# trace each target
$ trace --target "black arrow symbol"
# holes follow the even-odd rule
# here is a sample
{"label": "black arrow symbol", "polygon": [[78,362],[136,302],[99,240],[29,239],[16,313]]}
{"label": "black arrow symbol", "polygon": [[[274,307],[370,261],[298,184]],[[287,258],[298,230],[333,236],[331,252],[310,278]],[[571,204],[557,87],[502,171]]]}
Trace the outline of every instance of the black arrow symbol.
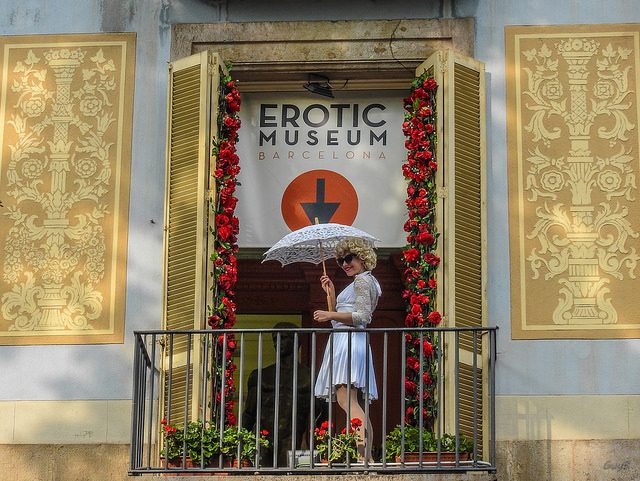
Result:
{"label": "black arrow symbol", "polygon": [[316,178],[316,198],[315,202],[309,203],[300,203],[301,206],[312,224],[315,223],[315,218],[317,218],[320,223],[327,223],[331,221],[331,219],[340,205],[340,203],[328,202],[330,203],[325,202],[325,178]]}

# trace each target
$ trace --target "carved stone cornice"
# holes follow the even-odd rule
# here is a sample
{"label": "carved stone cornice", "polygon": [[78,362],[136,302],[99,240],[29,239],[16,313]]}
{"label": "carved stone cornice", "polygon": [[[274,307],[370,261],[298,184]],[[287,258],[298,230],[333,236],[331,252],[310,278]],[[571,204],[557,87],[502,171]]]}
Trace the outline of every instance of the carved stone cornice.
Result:
{"label": "carved stone cornice", "polygon": [[235,78],[242,82],[243,90],[269,90],[272,82],[281,90],[283,83],[290,82],[299,89],[301,80],[306,80],[308,73],[324,72],[333,80],[348,79],[350,88],[363,88],[368,82],[379,83],[385,80],[399,80],[403,89],[413,77],[413,69],[436,50],[451,49],[471,57],[474,51],[475,26],[473,18],[441,18],[437,19],[425,19],[317,21],[243,22],[205,24],[174,24],[172,28],[171,59],[181,58],[205,50],[217,51],[225,59],[233,62]]}

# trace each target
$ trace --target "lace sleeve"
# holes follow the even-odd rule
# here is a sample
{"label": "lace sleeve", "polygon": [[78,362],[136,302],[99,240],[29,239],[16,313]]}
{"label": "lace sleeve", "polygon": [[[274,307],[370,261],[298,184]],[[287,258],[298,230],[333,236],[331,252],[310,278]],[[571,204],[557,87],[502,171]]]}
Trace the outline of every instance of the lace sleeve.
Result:
{"label": "lace sleeve", "polygon": [[356,277],[354,281],[355,301],[355,308],[352,314],[352,321],[354,325],[359,325],[364,326],[370,323],[377,299],[377,293],[375,293],[375,288],[370,281],[362,277]]}

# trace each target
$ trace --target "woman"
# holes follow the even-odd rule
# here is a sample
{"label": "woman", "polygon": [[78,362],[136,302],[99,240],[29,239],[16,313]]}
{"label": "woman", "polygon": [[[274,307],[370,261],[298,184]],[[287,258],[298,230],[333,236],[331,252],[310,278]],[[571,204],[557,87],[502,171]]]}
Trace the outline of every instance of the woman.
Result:
{"label": "woman", "polygon": [[[321,285],[328,296],[331,311],[318,310],[313,313],[314,321],[320,323],[331,321],[333,327],[339,329],[352,328],[355,332],[332,333],[333,342],[327,344],[315,386],[315,395],[327,399],[335,399],[347,415],[347,420],[358,417],[363,423],[364,429],[357,430],[360,440],[358,447],[359,458],[363,459],[365,455],[365,430],[366,432],[366,445],[371,447],[372,435],[372,425],[358,399],[358,391],[362,392],[362,399],[366,399],[365,392],[367,388],[369,401],[377,399],[378,395],[371,353],[365,332],[359,332],[370,323],[381,292],[380,285],[370,272],[376,265],[376,255],[371,245],[362,239],[350,238],[339,242],[336,247],[336,260],[347,275],[355,280],[336,297],[334,284],[326,274],[321,277]],[[349,341],[351,346],[349,355]]]}

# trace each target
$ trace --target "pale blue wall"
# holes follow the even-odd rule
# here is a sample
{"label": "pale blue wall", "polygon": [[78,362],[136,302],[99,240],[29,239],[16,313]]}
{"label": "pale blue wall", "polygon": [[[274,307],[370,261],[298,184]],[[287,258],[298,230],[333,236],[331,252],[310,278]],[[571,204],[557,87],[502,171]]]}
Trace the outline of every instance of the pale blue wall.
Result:
{"label": "pale blue wall", "polygon": [[504,25],[535,25],[593,23],[627,23],[640,21],[640,2],[636,0],[601,1],[581,0],[565,1],[543,0],[536,2],[494,0],[457,2],[456,13],[461,16],[474,16],[476,20],[476,57],[486,64],[490,105],[488,116],[490,122],[488,144],[488,207],[489,305],[491,322],[500,327],[498,335],[498,364],[497,393],[503,395],[608,394],[638,394],[640,390],[640,340],[619,340],[511,341],[509,291],[509,258],[503,254],[508,251],[507,174],[506,124],[505,120]]}
{"label": "pale blue wall", "polygon": [[486,63],[489,94],[488,170],[489,270],[490,322],[499,326],[498,343],[499,357],[497,391],[499,395],[596,394],[637,394],[640,390],[640,341],[510,341],[509,283],[508,238],[503,26],[522,24],[595,23],[640,22],[639,0],[585,1],[539,0],[535,2],[508,0],[478,0],[431,2],[363,0],[359,1],[324,1],[321,5],[297,0],[283,1],[256,1],[131,0],[127,2],[87,0],[3,0],[0,12],[0,35],[137,31],[137,51],[129,246],[129,268],[126,323],[126,341],[125,345],[0,347],[0,400],[127,399],[131,396],[132,331],[158,328],[160,321],[164,163],[166,65],[169,57],[170,25],[174,23],[208,23],[221,21],[303,20],[421,18],[445,16],[476,17],[476,57]]}

